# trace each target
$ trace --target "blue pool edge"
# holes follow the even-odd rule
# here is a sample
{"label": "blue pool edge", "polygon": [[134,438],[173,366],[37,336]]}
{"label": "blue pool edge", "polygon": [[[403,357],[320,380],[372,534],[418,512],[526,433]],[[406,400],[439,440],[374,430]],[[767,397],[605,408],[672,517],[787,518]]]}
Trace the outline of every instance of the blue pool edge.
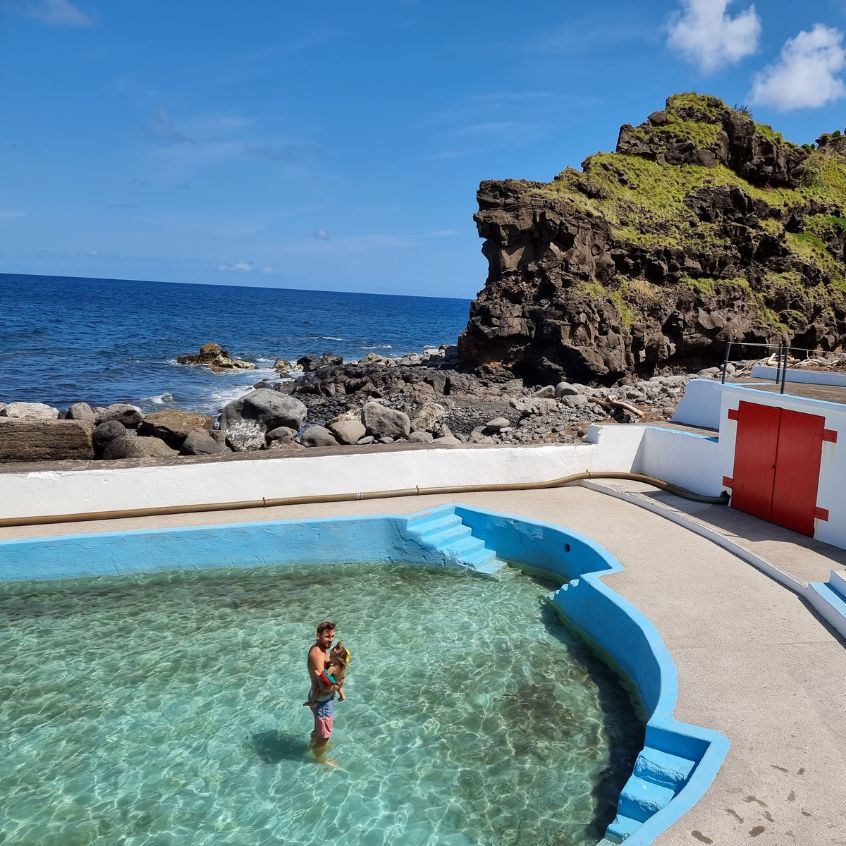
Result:
{"label": "blue pool edge", "polygon": [[349,562],[352,548],[357,562],[401,561],[468,568],[485,576],[494,576],[505,560],[526,564],[562,579],[562,586],[549,597],[550,605],[605,657],[636,691],[646,715],[645,744],[620,795],[617,814],[601,843],[647,846],[697,803],[713,782],[730,748],[728,738],[714,730],[681,722],[672,715],[678,699],[678,678],[673,660],[657,629],[643,613],[604,583],[601,577],[625,569],[610,553],[594,541],[570,529],[461,505],[447,505],[414,514],[265,522],[64,536],[0,542],[0,582],[65,578],[190,569],[231,568],[276,564]]}

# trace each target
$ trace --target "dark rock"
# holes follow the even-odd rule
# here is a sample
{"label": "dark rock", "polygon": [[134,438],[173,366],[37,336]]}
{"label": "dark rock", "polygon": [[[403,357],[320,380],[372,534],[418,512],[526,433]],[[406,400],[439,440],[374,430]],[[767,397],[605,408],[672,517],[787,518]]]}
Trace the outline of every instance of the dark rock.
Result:
{"label": "dark rock", "polygon": [[398,437],[405,438],[410,434],[410,421],[407,414],[384,406],[376,402],[371,401],[364,404],[362,411],[362,421],[368,433],[385,442],[382,438],[387,437],[393,439]]}
{"label": "dark rock", "polygon": [[93,425],[90,421],[26,418],[0,418],[0,462],[75,459],[94,459],[94,451],[92,439]]}
{"label": "dark rock", "polygon": [[135,429],[140,423],[143,418],[140,409],[128,403],[116,403],[97,410],[96,422],[99,424],[110,421],[115,421],[119,422],[129,429]]}
{"label": "dark rock", "polygon": [[147,458],[154,459],[171,458],[177,456],[178,452],[172,449],[162,440],[151,437],[120,437],[108,442],[103,451],[103,459],[110,460],[132,458]]}
{"label": "dark rock", "polygon": [[123,424],[116,420],[111,420],[98,424],[93,430],[93,446],[98,456],[101,455],[108,443],[118,438],[123,438],[127,436],[127,429]]}
{"label": "dark rock", "polygon": [[289,427],[282,426],[271,430],[266,435],[266,439],[268,443],[276,442],[287,443],[293,442],[297,434],[297,430]]}
{"label": "dark rock", "polygon": [[174,449],[180,449],[189,432],[198,429],[210,430],[212,423],[211,418],[201,414],[176,409],[168,408],[148,415],[144,419],[138,426],[138,435],[156,437],[164,441]]}
{"label": "dark rock", "polygon": [[256,365],[250,362],[230,357],[229,353],[216,343],[209,343],[201,346],[199,354],[179,355],[176,360],[180,364],[198,364],[207,367],[215,372],[223,372],[235,369],[255,369]]}
{"label": "dark rock", "polygon": [[311,373],[325,366],[335,366],[343,364],[343,357],[339,355],[331,353],[325,353],[320,356],[312,355],[306,355],[297,360],[297,365],[306,373]]}
{"label": "dark rock", "polygon": [[322,426],[312,425],[305,429],[300,438],[301,443],[305,446],[310,447],[338,446],[338,442],[330,431]]}
{"label": "dark rock", "polygon": [[305,421],[308,413],[304,404],[294,397],[269,389],[257,389],[225,407],[221,415],[222,428],[229,430],[236,423],[243,420],[251,420],[260,424],[268,431],[280,426],[285,426],[299,430]]}
{"label": "dark rock", "polygon": [[432,443],[434,439],[432,434],[427,431],[412,431],[409,435],[407,440],[411,443]]}
{"label": "dark rock", "polygon": [[186,435],[182,444],[180,452],[181,455],[214,455],[228,452],[226,446],[217,441],[207,429],[203,428],[189,431]]}
{"label": "dark rock", "polygon": [[362,422],[357,419],[336,420],[329,424],[328,429],[340,443],[350,445],[359,443],[366,433],[366,428]]}

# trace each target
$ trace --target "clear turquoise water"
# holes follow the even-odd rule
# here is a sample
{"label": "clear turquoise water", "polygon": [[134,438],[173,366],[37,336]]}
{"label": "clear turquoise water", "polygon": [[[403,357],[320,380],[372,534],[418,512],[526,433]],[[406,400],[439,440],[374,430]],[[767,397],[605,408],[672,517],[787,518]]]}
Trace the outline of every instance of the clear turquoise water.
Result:
{"label": "clear turquoise water", "polygon": [[[643,727],[616,678],[541,603],[550,586],[509,567],[498,581],[409,565],[339,565],[204,572],[4,585],[0,591],[3,667],[0,673],[0,843],[45,846],[323,844],[478,846],[517,844],[583,846],[599,840],[643,741]],[[307,749],[311,718],[303,703],[307,682],[305,658],[317,620],[331,618],[353,653],[347,701],[337,705],[331,767],[315,763]]]}

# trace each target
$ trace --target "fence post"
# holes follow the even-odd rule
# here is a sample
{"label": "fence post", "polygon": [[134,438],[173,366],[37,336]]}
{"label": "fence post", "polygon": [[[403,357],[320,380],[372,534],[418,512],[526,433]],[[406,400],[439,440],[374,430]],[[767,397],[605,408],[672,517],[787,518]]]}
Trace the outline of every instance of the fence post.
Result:
{"label": "fence post", "polygon": [[728,340],[724,359],[722,367],[722,372],[721,383],[725,384],[727,373],[727,366],[729,359],[730,352],[732,341]]}
{"label": "fence post", "polygon": [[784,395],[785,389],[786,377],[788,361],[789,350],[789,346],[783,344],[784,357],[782,369],[781,380],[780,393]]}
{"label": "fence post", "polygon": [[777,368],[776,372],[775,381],[776,385],[778,385],[780,381],[781,374],[782,352],[782,348],[783,346],[780,342],[777,348]]}

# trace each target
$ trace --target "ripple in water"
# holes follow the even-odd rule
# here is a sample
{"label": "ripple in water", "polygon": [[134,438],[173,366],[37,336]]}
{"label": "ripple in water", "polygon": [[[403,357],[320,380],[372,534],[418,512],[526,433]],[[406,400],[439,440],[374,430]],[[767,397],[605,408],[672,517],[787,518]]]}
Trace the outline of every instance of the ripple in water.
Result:
{"label": "ripple in water", "polygon": [[[4,741],[0,764],[0,811],[6,843],[50,846],[320,844],[495,846],[588,846],[600,838],[643,741],[643,726],[617,679],[541,603],[550,587],[510,568],[497,581],[409,565],[339,565],[154,575],[2,586],[0,624],[6,635],[0,690],[0,724]],[[307,684],[305,658],[317,620],[333,618],[353,655],[346,702],[337,705],[332,753],[338,767],[320,766],[307,753],[310,715],[302,705]]]}

